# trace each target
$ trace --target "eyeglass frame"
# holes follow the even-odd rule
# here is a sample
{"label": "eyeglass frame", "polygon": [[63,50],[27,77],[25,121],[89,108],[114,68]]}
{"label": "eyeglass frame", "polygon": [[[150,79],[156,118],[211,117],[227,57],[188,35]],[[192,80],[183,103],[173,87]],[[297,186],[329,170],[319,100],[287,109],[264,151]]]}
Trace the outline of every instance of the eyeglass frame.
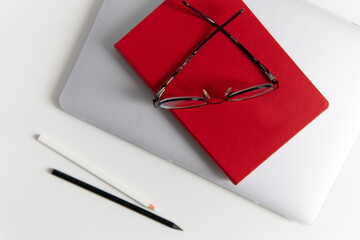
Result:
{"label": "eyeglass frame", "polygon": [[[237,101],[244,100],[256,97],[261,96],[279,88],[279,83],[276,79],[275,75],[273,74],[239,42],[228,32],[223,28],[227,25],[239,15],[245,11],[245,9],[240,10],[223,24],[220,27],[216,22],[205,15],[185,1],[181,0],[183,4],[202,17],[218,29],[213,32],[201,43],[199,45],[185,61],[165,83],[161,87],[159,91],[154,95],[153,102],[154,107],[158,108],[171,109],[178,109],[191,108],[203,106],[209,104],[218,104],[222,103],[226,101]],[[232,93],[230,87],[225,94],[225,99],[219,102],[210,102],[207,100],[211,98],[205,90],[202,91],[204,92],[203,97],[176,97],[168,98],[161,100],[159,99],[165,91],[166,86],[170,83],[187,64],[206,43],[214,36],[219,32],[220,31],[231,40],[238,47],[252,60],[256,63],[259,68],[263,70],[265,75],[267,76],[270,81],[270,83],[255,86]],[[162,107],[163,104],[169,102],[180,101],[182,100],[204,101],[204,103],[200,105],[193,106],[187,107],[173,108],[169,107]],[[232,97],[248,92],[255,90],[261,89],[264,88],[273,88],[272,90],[263,94],[251,97],[238,100],[231,100]]]}

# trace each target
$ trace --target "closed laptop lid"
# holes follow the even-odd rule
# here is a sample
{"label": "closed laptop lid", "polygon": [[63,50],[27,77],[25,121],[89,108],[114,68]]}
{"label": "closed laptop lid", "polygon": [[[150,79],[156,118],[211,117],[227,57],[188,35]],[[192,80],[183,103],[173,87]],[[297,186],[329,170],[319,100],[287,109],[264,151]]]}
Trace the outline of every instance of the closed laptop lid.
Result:
{"label": "closed laptop lid", "polygon": [[169,112],[155,110],[151,104],[152,93],[114,48],[113,44],[119,40],[157,7],[162,1],[150,2],[146,0],[132,1],[106,0],[102,7],[77,62],[61,95],[60,102],[62,108],[76,116],[146,149],[162,157],[271,210],[299,222],[310,223],[315,220],[341,169],[360,131],[360,112],[354,111],[360,103],[358,73],[357,69],[360,64],[360,31],[354,26],[343,21],[300,0],[259,0],[245,1],[248,6],[311,81],[326,97],[330,104],[328,109],[248,176],[237,186],[233,185]]}
{"label": "closed laptop lid", "polygon": [[360,3],[359,1],[347,0],[306,0],[309,2],[313,4],[342,18],[345,20],[357,25],[360,26],[360,15],[358,11],[360,7]]}

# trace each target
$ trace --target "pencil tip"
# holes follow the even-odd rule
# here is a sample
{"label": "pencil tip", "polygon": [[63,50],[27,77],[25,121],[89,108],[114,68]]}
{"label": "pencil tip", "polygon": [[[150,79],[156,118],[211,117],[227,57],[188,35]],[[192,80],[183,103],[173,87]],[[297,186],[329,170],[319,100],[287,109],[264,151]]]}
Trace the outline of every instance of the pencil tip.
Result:
{"label": "pencil tip", "polygon": [[152,204],[151,204],[147,207],[150,209],[154,211],[157,211],[157,208]]}
{"label": "pencil tip", "polygon": [[172,228],[176,229],[177,230],[183,231],[184,230],[180,228],[180,227],[173,223]]}

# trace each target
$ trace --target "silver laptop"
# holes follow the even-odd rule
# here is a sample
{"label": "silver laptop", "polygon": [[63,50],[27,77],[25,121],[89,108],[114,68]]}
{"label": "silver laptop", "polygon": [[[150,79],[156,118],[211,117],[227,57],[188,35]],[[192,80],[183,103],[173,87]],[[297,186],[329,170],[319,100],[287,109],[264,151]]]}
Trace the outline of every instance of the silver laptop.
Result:
{"label": "silver laptop", "polygon": [[[360,26],[360,15],[358,11],[360,8],[360,1],[352,0],[325,0],[327,1],[321,0],[306,0],[309,2],[315,5],[316,6],[326,10],[335,15],[344,19],[344,20],[357,25]],[[351,6],[351,8],[348,7]]]}
{"label": "silver laptop", "polygon": [[305,223],[311,223],[315,220],[356,140],[360,131],[360,112],[358,108],[360,101],[360,74],[358,70],[360,63],[360,29],[301,0],[249,0],[245,1],[249,7],[314,84],[330,102],[330,107],[240,183],[236,187],[230,181],[169,112],[156,109],[152,106],[152,93],[121,56],[112,46],[160,4],[163,0],[105,0],[77,62],[60,97],[60,105],[66,111],[111,133],[142,147],[227,189],[290,219]]}

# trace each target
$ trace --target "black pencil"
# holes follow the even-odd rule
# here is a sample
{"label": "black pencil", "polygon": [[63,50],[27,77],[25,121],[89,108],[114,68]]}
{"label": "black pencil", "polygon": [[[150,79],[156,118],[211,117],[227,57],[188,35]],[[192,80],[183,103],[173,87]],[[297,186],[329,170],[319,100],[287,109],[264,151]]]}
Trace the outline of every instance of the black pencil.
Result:
{"label": "black pencil", "polygon": [[63,179],[87,190],[119,204],[136,212],[152,219],[156,221],[174,229],[181,230],[183,230],[181,228],[172,222],[152,213],[131,203],[124,200],[115,196],[95,187],[75,178],[55,169],[51,169],[51,174]]}

